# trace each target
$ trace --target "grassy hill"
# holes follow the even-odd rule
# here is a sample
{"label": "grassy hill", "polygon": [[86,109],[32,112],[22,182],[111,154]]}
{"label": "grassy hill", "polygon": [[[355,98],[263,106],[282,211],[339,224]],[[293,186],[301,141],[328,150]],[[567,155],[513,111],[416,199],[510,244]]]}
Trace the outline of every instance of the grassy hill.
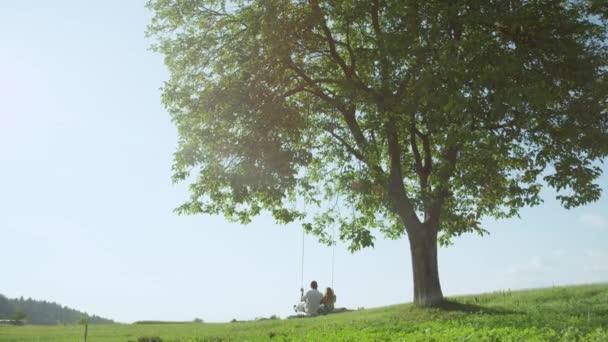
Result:
{"label": "grassy hill", "polygon": [[[451,298],[449,304],[440,309],[425,309],[405,304],[305,319],[269,320],[250,322],[221,323],[104,325],[89,327],[89,341],[105,341],[112,342],[136,341],[143,336],[159,336],[163,342],[228,341],[608,341],[608,284],[560,287],[512,292],[502,292]],[[36,326],[0,326],[0,341],[35,341],[58,342],[78,340],[82,333],[82,328],[77,326],[40,327]]]}

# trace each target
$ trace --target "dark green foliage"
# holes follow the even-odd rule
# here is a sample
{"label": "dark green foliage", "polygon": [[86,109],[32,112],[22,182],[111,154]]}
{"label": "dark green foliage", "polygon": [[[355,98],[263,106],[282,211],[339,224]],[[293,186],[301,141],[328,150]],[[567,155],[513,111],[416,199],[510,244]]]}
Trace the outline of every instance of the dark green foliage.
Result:
{"label": "dark green foliage", "polygon": [[26,299],[22,297],[14,299],[9,299],[4,296],[0,295],[0,319],[16,319],[14,316],[18,314],[25,317],[27,324],[40,324],[44,325],[63,324],[72,324],[80,322],[84,316],[88,317],[88,323],[93,324],[104,324],[113,323],[113,321],[94,315],[90,317],[85,313],[51,302],[34,300],[30,298]]}
{"label": "dark green foliage", "polygon": [[162,342],[162,340],[160,337],[156,336],[143,336],[138,338],[137,342]]}
{"label": "dark green foliage", "polygon": [[16,311],[15,311],[11,318],[16,321],[24,321],[28,316],[22,311],[18,310]]}
{"label": "dark green foliage", "polygon": [[[148,6],[155,15],[147,33],[158,39],[154,49],[163,54],[171,76],[163,88],[162,100],[179,131],[178,147],[174,157],[174,181],[190,183],[190,197],[176,212],[188,214],[223,214],[229,219],[245,223],[265,209],[280,223],[301,220],[304,228],[327,243],[332,243],[328,228],[338,226],[340,239],[350,242],[351,251],[373,245],[375,229],[391,239],[407,234],[414,249],[428,251],[413,256],[415,299],[427,304],[441,298],[434,246],[449,243],[453,237],[469,232],[486,233],[480,223],[484,217],[505,218],[517,216],[521,208],[540,204],[542,187],[552,187],[566,209],[598,200],[602,191],[596,182],[602,171],[599,163],[608,155],[608,61],[606,7],[604,1],[508,1],[498,0],[406,1],[383,0],[298,1],[150,0]],[[300,197],[309,205],[308,210],[298,209],[293,202]]]}
{"label": "dark green foliage", "polygon": [[14,311],[13,307],[8,298],[0,294],[0,319],[6,319],[10,318],[13,314]]}
{"label": "dark green foliage", "polygon": [[[554,187],[566,209],[598,200],[602,189],[594,182],[602,171],[596,162],[608,154],[607,73],[606,24],[595,16],[607,14],[603,1],[463,1],[441,2],[394,1],[362,1],[298,2],[275,0],[230,3],[214,0],[152,0],[147,5],[156,13],[148,32],[159,40],[155,49],[163,54],[171,75],[163,90],[163,100],[180,132],[179,146],[175,156],[174,181],[191,181],[191,199],[177,210],[181,213],[223,213],[229,218],[245,223],[262,210],[269,210],[280,223],[301,219],[306,215],[289,204],[299,195],[322,208],[303,226],[329,243],[325,228],[338,223],[341,238],[352,242],[353,250],[374,243],[369,229],[378,228],[390,237],[398,237],[418,221],[436,221],[444,243],[454,236],[469,231],[485,232],[478,224],[483,217],[513,217],[522,206],[539,204],[542,186]],[[337,210],[335,203],[347,204],[355,210]]]}

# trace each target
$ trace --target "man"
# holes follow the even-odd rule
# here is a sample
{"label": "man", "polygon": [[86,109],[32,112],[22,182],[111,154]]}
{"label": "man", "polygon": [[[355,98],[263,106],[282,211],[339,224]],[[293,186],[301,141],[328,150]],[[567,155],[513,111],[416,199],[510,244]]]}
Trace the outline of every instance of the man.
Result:
{"label": "man", "polygon": [[311,289],[304,294],[304,289],[301,289],[301,301],[298,305],[294,305],[295,312],[305,312],[306,314],[313,315],[317,314],[320,304],[321,300],[323,296],[317,289],[318,286],[316,281],[313,280],[310,285]]}

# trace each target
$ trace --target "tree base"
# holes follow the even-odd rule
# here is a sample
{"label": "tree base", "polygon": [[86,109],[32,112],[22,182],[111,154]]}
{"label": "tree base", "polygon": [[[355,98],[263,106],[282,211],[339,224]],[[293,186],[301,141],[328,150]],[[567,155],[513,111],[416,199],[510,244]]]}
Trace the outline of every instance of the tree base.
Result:
{"label": "tree base", "polygon": [[439,280],[437,250],[437,235],[436,230],[428,228],[416,231],[408,234],[410,242],[410,248],[412,260],[414,291],[414,304],[418,306],[427,307],[433,307],[441,305],[444,300]]}

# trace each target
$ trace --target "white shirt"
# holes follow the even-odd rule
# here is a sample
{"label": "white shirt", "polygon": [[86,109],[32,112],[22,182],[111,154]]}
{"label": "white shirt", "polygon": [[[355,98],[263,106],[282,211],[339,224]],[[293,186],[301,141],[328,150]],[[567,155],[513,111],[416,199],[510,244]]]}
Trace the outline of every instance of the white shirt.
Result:
{"label": "white shirt", "polygon": [[307,291],[305,295],[302,296],[301,300],[306,303],[306,313],[309,314],[316,314],[319,308],[320,304],[320,302],[323,296],[319,291],[315,289],[310,289],[312,290]]}

